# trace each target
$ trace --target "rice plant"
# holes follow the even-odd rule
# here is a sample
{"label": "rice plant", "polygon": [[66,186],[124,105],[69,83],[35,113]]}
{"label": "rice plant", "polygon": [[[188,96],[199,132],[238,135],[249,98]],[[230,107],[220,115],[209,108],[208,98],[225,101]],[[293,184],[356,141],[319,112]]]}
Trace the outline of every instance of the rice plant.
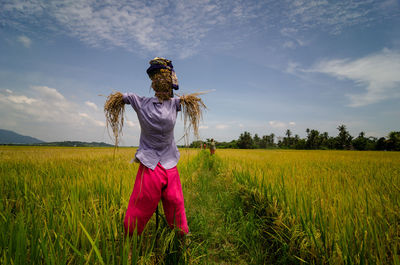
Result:
{"label": "rice plant", "polygon": [[271,201],[276,200],[286,216],[287,225],[292,226],[300,224],[298,232],[307,234],[307,240],[302,245],[293,247],[304,247],[304,255],[318,263],[335,264],[398,264],[400,243],[400,154],[395,152],[318,151],[258,150],[219,150],[218,154],[222,157],[226,167],[226,174],[233,174],[238,181],[255,188],[262,193],[265,199]]}
{"label": "rice plant", "polygon": [[142,236],[124,237],[123,219],[135,178],[138,165],[129,163],[135,152],[135,148],[119,148],[115,156],[113,148],[12,147],[0,147],[0,264],[219,264],[399,264],[400,230],[400,154],[393,152],[313,151],[271,150],[217,150],[217,155],[211,157],[208,152],[191,149],[181,149],[181,158],[178,166],[181,177],[189,226],[191,234],[185,243],[163,222],[161,206],[161,222],[156,232],[154,215]]}

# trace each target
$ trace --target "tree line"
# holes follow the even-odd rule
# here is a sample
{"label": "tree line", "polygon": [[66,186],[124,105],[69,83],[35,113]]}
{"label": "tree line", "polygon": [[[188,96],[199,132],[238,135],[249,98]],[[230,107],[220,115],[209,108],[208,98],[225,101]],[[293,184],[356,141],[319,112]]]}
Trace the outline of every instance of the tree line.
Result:
{"label": "tree line", "polygon": [[[337,128],[338,132],[338,136],[329,136],[327,132],[322,133],[314,129],[306,129],[306,138],[301,138],[296,133],[293,137],[291,130],[287,129],[284,137],[277,137],[272,133],[268,135],[258,136],[258,134],[251,135],[250,133],[246,131],[242,133],[237,140],[233,140],[229,142],[216,142],[216,148],[259,149],[270,149],[274,148],[291,149],[315,149],[352,150],[377,150],[400,151],[400,131],[393,131],[389,133],[387,137],[366,137],[365,132],[360,132],[358,136],[356,137],[351,136],[345,125],[339,125]],[[203,141],[193,141],[190,146],[199,148]],[[206,142],[210,142],[208,138]]]}

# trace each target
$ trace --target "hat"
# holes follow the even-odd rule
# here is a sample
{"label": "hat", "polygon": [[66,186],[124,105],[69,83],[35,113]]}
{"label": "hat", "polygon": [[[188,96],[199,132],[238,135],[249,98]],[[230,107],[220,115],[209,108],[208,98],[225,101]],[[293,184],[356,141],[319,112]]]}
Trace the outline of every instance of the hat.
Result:
{"label": "hat", "polygon": [[170,71],[171,73],[172,87],[175,91],[179,89],[178,80],[172,64],[171,60],[166,59],[161,57],[156,57],[149,62],[150,66],[146,71],[148,75],[150,78],[161,69],[166,69]]}

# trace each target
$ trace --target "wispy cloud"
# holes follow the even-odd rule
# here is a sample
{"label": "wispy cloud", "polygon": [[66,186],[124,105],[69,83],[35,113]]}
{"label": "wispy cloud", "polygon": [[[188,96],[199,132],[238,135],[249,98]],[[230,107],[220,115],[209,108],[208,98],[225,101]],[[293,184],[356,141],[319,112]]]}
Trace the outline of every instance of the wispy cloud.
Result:
{"label": "wispy cloud", "polygon": [[398,10],[399,6],[395,1],[376,1],[372,0],[360,1],[350,1],[344,0],[338,1],[316,0],[289,0],[285,1],[280,1],[273,13],[263,18],[270,25],[279,29],[282,38],[283,47],[288,48],[294,48],[306,45],[309,41],[304,40],[304,32],[316,30],[336,35],[339,34],[347,28],[354,26],[360,26],[367,27],[376,21],[397,16],[394,10]]}
{"label": "wispy cloud", "polygon": [[107,124],[103,121],[101,121],[97,120],[86,113],[79,113],[79,116],[84,120],[89,122],[94,125],[101,127],[105,127],[106,125]]}
{"label": "wispy cloud", "polygon": [[269,121],[269,125],[273,128],[285,128],[286,126],[287,125],[283,122],[277,121]]}
{"label": "wispy cloud", "polygon": [[94,103],[90,101],[86,101],[85,104],[91,108],[97,111],[98,109],[97,105]]}
{"label": "wispy cloud", "polygon": [[128,120],[124,122],[130,127],[133,127],[138,126],[133,122]]}
{"label": "wispy cloud", "polygon": [[215,128],[221,130],[226,129],[230,126],[226,124],[219,124],[215,126]]}
{"label": "wispy cloud", "polygon": [[279,129],[290,127],[292,127],[296,125],[296,123],[292,121],[288,123],[280,121],[269,121],[268,123],[272,128]]}
{"label": "wispy cloud", "polygon": [[295,48],[296,45],[295,44],[293,41],[286,41],[283,45],[284,48]]}
{"label": "wispy cloud", "polygon": [[3,4],[0,13],[0,22],[26,31],[28,26],[40,23],[47,30],[64,32],[79,39],[90,46],[107,48],[122,47],[132,51],[142,51],[155,53],[178,54],[182,57],[187,57],[194,53],[202,40],[215,26],[224,22],[226,13],[222,13],[227,3],[214,3],[207,1],[176,1],[172,2],[164,1],[154,1],[150,2],[140,1],[110,1],[100,2],[88,0],[84,1],[47,1],[35,0],[28,3],[21,0],[12,0]]}
{"label": "wispy cloud", "polygon": [[350,106],[354,107],[358,107],[380,102],[389,98],[396,98],[400,97],[400,52],[387,49],[385,49],[380,52],[368,55],[362,58],[353,60],[349,59],[341,59],[325,60],[314,65],[310,71],[327,74],[339,79],[345,79],[353,81],[357,86],[366,92],[356,94],[354,93],[346,93],[346,95],[350,100]]}
{"label": "wispy cloud", "polygon": [[32,43],[31,39],[25,36],[19,36],[17,39],[19,42],[23,44],[23,46],[26,46],[24,47],[29,48],[31,45],[31,41]]}
{"label": "wispy cloud", "polygon": [[17,96],[11,95],[6,98],[11,102],[17,104],[26,104],[30,105],[35,102],[37,101],[37,100],[33,98],[29,98],[23,95]]}
{"label": "wispy cloud", "polygon": [[61,93],[56,90],[58,89],[48,87],[46,86],[32,86],[32,89],[35,90],[42,99],[44,101],[46,101],[50,104],[48,105],[52,105],[53,102],[61,103],[61,106],[64,106],[69,103]]}
{"label": "wispy cloud", "polygon": [[341,32],[345,28],[352,25],[368,24],[381,18],[394,15],[392,7],[396,2],[386,1],[384,5],[378,1],[370,0],[358,2],[344,0],[340,1],[295,0],[277,1],[273,0],[263,1],[233,1],[228,0],[214,1],[180,0],[171,2],[167,1],[94,1],[90,0],[76,1],[57,1],[33,0],[28,2],[21,0],[4,0],[0,6],[0,23],[6,25],[17,28],[23,32],[29,31],[30,27],[39,27],[43,30],[61,32],[77,38],[89,46],[107,48],[122,47],[131,51],[153,53],[160,53],[177,56],[183,58],[188,57],[198,52],[204,39],[212,32],[222,30],[226,35],[234,29],[242,30],[228,36],[231,43],[246,40],[243,36],[251,32],[259,34],[260,30],[266,31],[277,30],[284,38],[285,47],[292,48],[306,44],[300,36],[303,31],[316,28],[334,34]]}
{"label": "wispy cloud", "polygon": [[286,8],[282,9],[286,16],[282,18],[286,21],[286,30],[282,31],[282,34],[291,35],[299,31],[311,29],[318,27],[328,32],[335,34],[339,33],[346,27],[359,24],[367,24],[373,21],[389,15],[395,15],[391,12],[385,13],[391,6],[384,6],[379,2],[373,0],[359,1],[343,1],[311,0],[296,0],[294,1],[283,1],[282,5]]}
{"label": "wispy cloud", "polygon": [[302,71],[302,69],[300,69],[300,64],[295,62],[290,61],[288,64],[288,65],[285,71],[288,73],[297,75],[297,72]]}

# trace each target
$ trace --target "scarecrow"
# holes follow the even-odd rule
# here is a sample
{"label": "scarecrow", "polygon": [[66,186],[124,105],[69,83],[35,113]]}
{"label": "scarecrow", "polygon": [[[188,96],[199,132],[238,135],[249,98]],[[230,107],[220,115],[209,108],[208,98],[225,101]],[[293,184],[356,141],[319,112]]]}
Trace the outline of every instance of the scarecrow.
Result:
{"label": "scarecrow", "polygon": [[129,104],[136,111],[141,128],[140,141],[134,160],[140,163],[134,186],[124,220],[125,233],[132,235],[136,229],[139,236],[157,208],[158,204],[161,198],[167,223],[172,228],[178,228],[183,235],[189,233],[184,205],[184,200],[177,165],[180,155],[174,139],[174,128],[178,111],[182,111],[184,118],[185,137],[192,128],[194,133],[198,138],[198,127],[202,112],[206,107],[197,93],[175,97],[173,91],[179,89],[178,81],[171,61],[157,56],[150,63],[147,73],[152,82],[151,86],[155,92],[155,97],[143,97],[133,93],[124,93],[117,92],[108,96],[104,109],[108,127],[111,127],[115,141],[115,146],[117,146],[122,132],[124,108],[125,104]]}
{"label": "scarecrow", "polygon": [[216,146],[214,139],[211,139],[210,146],[210,154],[213,155],[215,154]]}

